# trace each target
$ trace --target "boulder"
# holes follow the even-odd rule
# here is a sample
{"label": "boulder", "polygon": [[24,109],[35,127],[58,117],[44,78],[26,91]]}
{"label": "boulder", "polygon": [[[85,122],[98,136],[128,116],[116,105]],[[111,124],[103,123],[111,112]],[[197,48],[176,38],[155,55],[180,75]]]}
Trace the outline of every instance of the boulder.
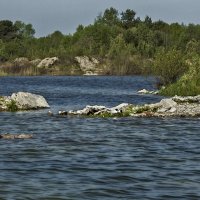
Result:
{"label": "boulder", "polygon": [[43,96],[38,95],[25,92],[20,92],[16,93],[13,93],[11,96],[11,100],[13,100],[18,108],[18,109],[23,110],[39,109],[42,108],[49,108],[49,106],[47,102]]}
{"label": "boulder", "polygon": [[172,110],[170,111],[175,110],[176,110],[177,103],[170,98],[168,99],[163,99],[158,103],[160,104],[158,104],[160,108],[159,107],[158,112],[164,112]]}
{"label": "boulder", "polygon": [[59,61],[58,57],[52,57],[50,58],[46,58],[42,60],[41,61],[37,66],[39,68],[46,67],[47,68],[52,66],[56,64],[55,63]]}
{"label": "boulder", "polygon": [[85,75],[96,75],[100,74],[101,71],[99,66],[100,62],[95,58],[91,57],[90,59],[88,56],[79,56],[75,57],[75,59],[78,63],[80,67],[84,74]]}

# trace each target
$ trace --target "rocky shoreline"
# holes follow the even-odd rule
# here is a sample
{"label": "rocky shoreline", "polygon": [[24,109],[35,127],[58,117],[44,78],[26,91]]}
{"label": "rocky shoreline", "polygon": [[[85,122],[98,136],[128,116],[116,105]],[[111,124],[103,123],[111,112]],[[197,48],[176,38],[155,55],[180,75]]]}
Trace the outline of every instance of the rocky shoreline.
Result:
{"label": "rocky shoreline", "polygon": [[[100,105],[96,105],[92,106],[89,105],[82,109],[81,110],[59,111],[58,115],[69,115],[74,116],[78,115],[81,116],[114,117],[119,116],[117,117],[130,116],[155,116],[159,117],[172,116],[188,117],[192,116],[200,116],[200,95],[196,96],[186,96],[188,97],[175,96],[171,98],[166,98],[157,103],[140,105],[135,105],[127,103],[123,103],[117,106],[113,107],[108,107]],[[49,105],[43,96],[38,95],[25,92],[17,92],[19,93],[14,93],[10,96],[0,96],[0,111],[13,111],[34,110],[41,109],[50,107]],[[48,114],[53,114],[50,110]]]}
{"label": "rocky shoreline", "polygon": [[39,75],[43,74],[54,75],[89,75],[87,76],[94,75],[105,75],[107,71],[105,70],[106,66],[104,66],[103,62],[97,59],[97,58],[86,56],[77,56],[67,62],[57,57],[49,57],[42,59],[36,58],[38,59],[30,60],[25,57],[20,57],[15,59],[15,60],[4,62],[0,62],[0,75],[7,75],[11,74],[19,75],[23,74],[24,75]]}
{"label": "rocky shoreline", "polygon": [[171,98],[162,99],[160,102],[152,104],[139,105],[135,105],[126,103],[121,104],[115,107],[107,108],[109,107],[94,105],[96,106],[87,106],[84,108],[80,110],[72,111],[74,110],[68,111],[59,111],[59,115],[77,116],[100,117],[129,117],[127,116],[134,117],[199,117],[200,115],[200,95],[192,97],[192,96],[185,97],[175,96]]}
{"label": "rocky shoreline", "polygon": [[[200,117],[200,95],[196,96],[189,96],[185,97],[177,96],[170,98],[163,99],[159,102],[151,104],[135,105],[127,103],[123,103],[119,105],[114,107],[98,106],[99,105],[91,106],[87,106],[81,110],[59,111],[58,115],[67,116],[72,116],[95,117],[100,117],[104,118],[115,117]],[[38,95],[24,92],[13,93],[11,96],[4,96],[0,97],[0,111],[15,111],[34,110],[38,109],[49,108],[49,105],[43,96]],[[0,134],[0,139],[29,139],[33,138],[33,134],[12,134],[6,133],[8,134]],[[50,111],[48,113],[50,116],[54,114]]]}

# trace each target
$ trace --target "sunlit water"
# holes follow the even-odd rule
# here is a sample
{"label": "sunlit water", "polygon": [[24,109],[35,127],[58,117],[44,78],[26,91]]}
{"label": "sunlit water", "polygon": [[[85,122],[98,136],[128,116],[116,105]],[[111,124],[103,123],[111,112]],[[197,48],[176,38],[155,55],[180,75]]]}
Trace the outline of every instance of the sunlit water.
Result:
{"label": "sunlit water", "polygon": [[[200,120],[196,118],[121,118],[111,119],[51,116],[47,115],[48,110],[11,113],[6,112],[0,113],[0,133],[30,133],[34,135],[34,140],[0,140],[0,200],[7,200],[73,199],[77,200],[89,199],[94,200],[129,199],[155,199],[159,200],[166,199],[200,199]],[[2,77],[0,81],[0,95],[7,95],[19,91],[26,91],[43,95],[51,105],[51,109],[55,114],[59,110],[65,110],[82,108],[87,105],[99,105],[114,106],[124,102],[139,104],[159,101],[162,97],[150,95],[137,95],[137,89],[154,89],[156,81],[152,78],[136,77]]]}

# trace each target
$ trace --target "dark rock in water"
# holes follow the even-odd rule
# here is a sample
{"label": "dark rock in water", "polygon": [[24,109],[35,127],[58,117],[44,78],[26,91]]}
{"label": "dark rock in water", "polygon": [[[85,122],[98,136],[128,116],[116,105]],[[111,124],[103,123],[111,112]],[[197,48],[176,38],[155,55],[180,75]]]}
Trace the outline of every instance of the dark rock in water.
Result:
{"label": "dark rock in water", "polygon": [[66,111],[59,111],[59,115],[68,115],[68,112]]}
{"label": "dark rock in water", "polygon": [[51,116],[53,116],[53,112],[52,111],[48,111],[48,115]]}
{"label": "dark rock in water", "polygon": [[11,134],[8,133],[4,134],[0,134],[0,139],[29,139],[33,138],[33,135],[31,134]]}

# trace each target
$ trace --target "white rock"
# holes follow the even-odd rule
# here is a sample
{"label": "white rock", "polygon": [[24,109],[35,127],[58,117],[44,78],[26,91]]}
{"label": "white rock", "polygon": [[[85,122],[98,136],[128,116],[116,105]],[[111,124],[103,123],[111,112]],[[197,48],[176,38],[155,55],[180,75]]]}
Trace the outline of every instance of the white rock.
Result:
{"label": "white rock", "polygon": [[49,108],[49,105],[43,96],[29,93],[25,92],[19,92],[17,93],[13,93],[11,96],[11,100],[13,100],[15,101],[17,106],[19,107],[17,108],[24,109],[34,109],[45,108]]}
{"label": "white rock", "polygon": [[144,89],[140,90],[137,92],[140,94],[155,94],[155,95],[160,93],[157,91],[151,91]]}
{"label": "white rock", "polygon": [[140,90],[137,92],[140,94],[148,94],[150,92],[148,90],[144,89]]}
{"label": "white rock", "polygon": [[131,105],[127,103],[122,103],[118,105],[118,106],[110,108],[110,112],[111,114],[115,114],[123,112],[125,108],[126,108]]}
{"label": "white rock", "polygon": [[93,58],[89,58],[88,56],[78,56],[76,57],[75,58],[75,59],[78,63],[81,69],[84,73],[84,75],[98,75],[100,72],[101,71],[99,66],[100,62],[95,58],[91,57]]}
{"label": "white rock", "polygon": [[160,102],[161,107],[166,108],[164,109],[169,109],[173,107],[176,107],[177,105],[177,103],[170,98],[168,99],[162,99]]}
{"label": "white rock", "polygon": [[54,57],[50,58],[46,58],[41,61],[37,66],[38,68],[47,67],[51,67],[52,66],[59,60],[58,57]]}

